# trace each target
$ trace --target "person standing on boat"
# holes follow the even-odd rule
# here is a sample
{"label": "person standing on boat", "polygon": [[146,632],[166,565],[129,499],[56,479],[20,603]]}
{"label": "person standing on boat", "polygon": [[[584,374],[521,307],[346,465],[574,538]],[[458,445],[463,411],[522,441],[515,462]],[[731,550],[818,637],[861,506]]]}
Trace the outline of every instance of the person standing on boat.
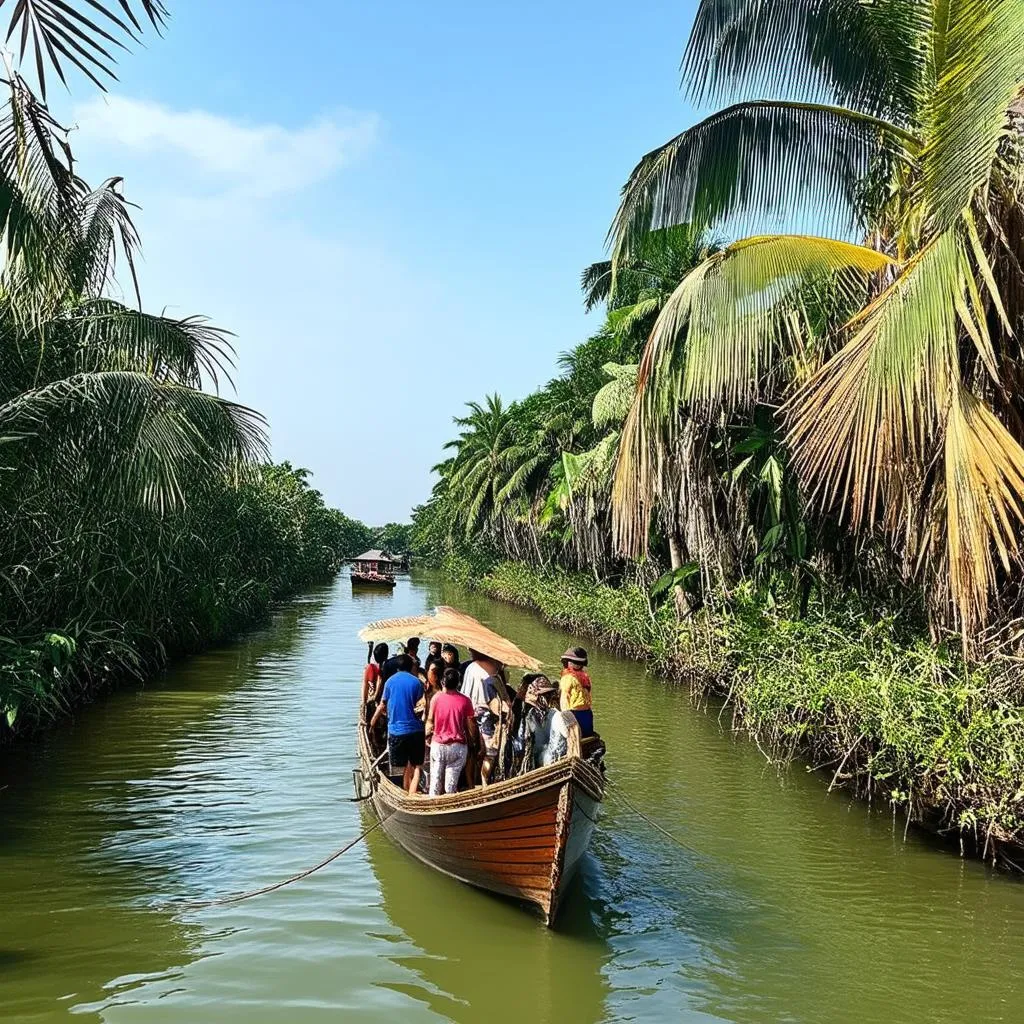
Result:
{"label": "person standing on boat", "polygon": [[434,697],[430,704],[425,732],[430,742],[430,796],[457,793],[459,780],[466,762],[469,748],[479,746],[480,736],[471,699],[459,692],[460,678],[457,668],[447,668],[443,676],[443,690]]}
{"label": "person standing on boat", "polygon": [[586,650],[581,647],[568,648],[563,655],[561,661],[563,668],[559,684],[560,700],[560,710],[572,712],[579,724],[581,737],[585,738],[594,734],[591,690],[592,691],[591,679],[586,671],[588,659]]}
{"label": "person standing on boat", "polygon": [[372,650],[364,673],[361,705],[363,709],[363,715],[371,715],[379,696],[382,685],[382,667],[388,659],[389,651],[388,645],[384,643],[378,643]]}
{"label": "person standing on boat", "polygon": [[442,647],[440,641],[430,641],[428,645],[428,653],[423,664],[424,671],[428,672],[431,665],[435,663],[439,665],[442,675],[445,668],[447,667],[441,653]]}
{"label": "person standing on boat", "polygon": [[421,666],[420,664],[419,653],[420,637],[410,637],[407,642],[405,648],[405,653],[413,660],[414,664],[413,674],[417,674]]}
{"label": "person standing on boat", "polygon": [[371,732],[382,714],[387,716],[388,739],[388,751],[392,771],[403,769],[403,788],[410,794],[418,792],[425,751],[424,723],[416,714],[416,706],[424,697],[423,685],[413,672],[415,665],[406,653],[398,658],[398,671],[385,682],[381,700],[370,723]]}
{"label": "person standing on boat", "polygon": [[[481,784],[485,786],[489,784],[495,759],[497,755],[497,728],[499,716],[505,711],[500,700],[495,678],[501,668],[498,664],[477,651],[469,649],[471,660],[462,674],[461,691],[474,705],[475,717],[483,743],[483,753],[480,769]],[[475,776],[475,767],[471,759],[469,774],[471,784]]]}
{"label": "person standing on boat", "polygon": [[452,667],[459,671],[461,680],[462,673],[459,648],[450,643],[444,643],[441,649],[441,656],[444,662],[444,668]]}

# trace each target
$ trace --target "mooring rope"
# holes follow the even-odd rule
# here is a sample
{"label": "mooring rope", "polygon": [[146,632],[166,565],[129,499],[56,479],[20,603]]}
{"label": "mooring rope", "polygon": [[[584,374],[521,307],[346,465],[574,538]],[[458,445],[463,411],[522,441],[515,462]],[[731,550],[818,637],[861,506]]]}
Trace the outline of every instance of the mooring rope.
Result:
{"label": "mooring rope", "polygon": [[639,817],[646,821],[649,825],[678,846],[690,853],[696,852],[691,848],[637,807],[619,788],[612,780],[606,778],[606,785],[614,791],[614,795]]}
{"label": "mooring rope", "polygon": [[358,844],[376,829],[382,825],[385,819],[378,819],[358,836],[317,864],[290,877],[261,888],[210,900],[190,901],[169,901],[158,905],[164,908],[188,910],[201,909],[232,904],[272,892],[302,880],[321,870],[339,858]]}

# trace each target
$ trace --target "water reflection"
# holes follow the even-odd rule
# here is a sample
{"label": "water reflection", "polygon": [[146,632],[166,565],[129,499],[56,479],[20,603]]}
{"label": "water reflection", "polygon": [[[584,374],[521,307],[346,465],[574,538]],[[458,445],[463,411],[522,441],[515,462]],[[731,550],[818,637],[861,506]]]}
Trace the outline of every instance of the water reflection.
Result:
{"label": "water reflection", "polygon": [[588,1024],[606,1019],[607,981],[600,970],[609,950],[595,927],[591,903],[580,883],[566,907],[559,931],[547,930],[536,915],[506,900],[481,892],[468,897],[464,886],[407,857],[384,836],[375,832],[368,840],[369,860],[382,891],[383,910],[403,939],[389,958],[416,973],[417,984],[401,984],[400,990],[423,1003],[446,1020],[472,1022],[490,1018],[502,1021],[570,1021]]}
{"label": "water reflection", "polygon": [[[285,607],[268,627],[253,633],[237,646],[198,657],[144,689],[112,693],[39,742],[3,750],[0,759],[0,873],[4,903],[0,936],[0,1008],[6,1018],[44,1019],[78,1003],[101,1005],[146,977],[159,977],[198,955],[203,929],[151,904],[158,893],[172,891],[176,864],[199,868],[204,860],[173,823],[175,807],[192,805],[196,777],[181,775],[181,756],[215,719],[235,687],[243,685],[266,656],[286,657],[304,641],[304,624],[322,614],[331,597],[325,590]],[[232,795],[223,793],[220,804],[227,806]]]}

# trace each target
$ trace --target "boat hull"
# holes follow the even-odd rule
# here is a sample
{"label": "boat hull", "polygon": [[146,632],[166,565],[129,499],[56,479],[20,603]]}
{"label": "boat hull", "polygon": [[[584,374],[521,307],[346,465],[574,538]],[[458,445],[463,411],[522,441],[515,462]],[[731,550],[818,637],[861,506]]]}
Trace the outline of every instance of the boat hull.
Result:
{"label": "boat hull", "polygon": [[370,783],[370,802],[386,833],[408,853],[436,870],[478,888],[531,903],[540,909],[548,925],[554,925],[565,889],[588,848],[603,795],[603,778],[598,770],[578,757],[569,757],[553,765],[483,789],[438,797],[411,796],[373,767],[372,751],[365,729],[361,728],[361,758],[364,774]]}
{"label": "boat hull", "polygon": [[395,587],[396,583],[394,577],[374,576],[370,576],[363,574],[353,572],[351,575],[351,582],[354,587],[367,587],[391,589]]}

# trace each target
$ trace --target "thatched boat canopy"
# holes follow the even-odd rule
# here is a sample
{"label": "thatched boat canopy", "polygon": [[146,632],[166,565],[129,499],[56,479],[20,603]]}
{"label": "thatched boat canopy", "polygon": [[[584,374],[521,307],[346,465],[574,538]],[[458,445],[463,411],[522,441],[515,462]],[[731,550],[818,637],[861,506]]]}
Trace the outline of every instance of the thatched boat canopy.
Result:
{"label": "thatched boat canopy", "polygon": [[402,640],[415,636],[472,649],[504,664],[537,671],[542,663],[524,652],[513,643],[488,628],[474,618],[451,607],[439,606],[431,615],[397,618],[370,623],[359,632],[359,639],[368,642],[384,642]]}
{"label": "thatched boat canopy", "polygon": [[388,555],[380,549],[372,549],[351,560],[354,562],[372,562],[384,564],[391,564],[394,560]]}

